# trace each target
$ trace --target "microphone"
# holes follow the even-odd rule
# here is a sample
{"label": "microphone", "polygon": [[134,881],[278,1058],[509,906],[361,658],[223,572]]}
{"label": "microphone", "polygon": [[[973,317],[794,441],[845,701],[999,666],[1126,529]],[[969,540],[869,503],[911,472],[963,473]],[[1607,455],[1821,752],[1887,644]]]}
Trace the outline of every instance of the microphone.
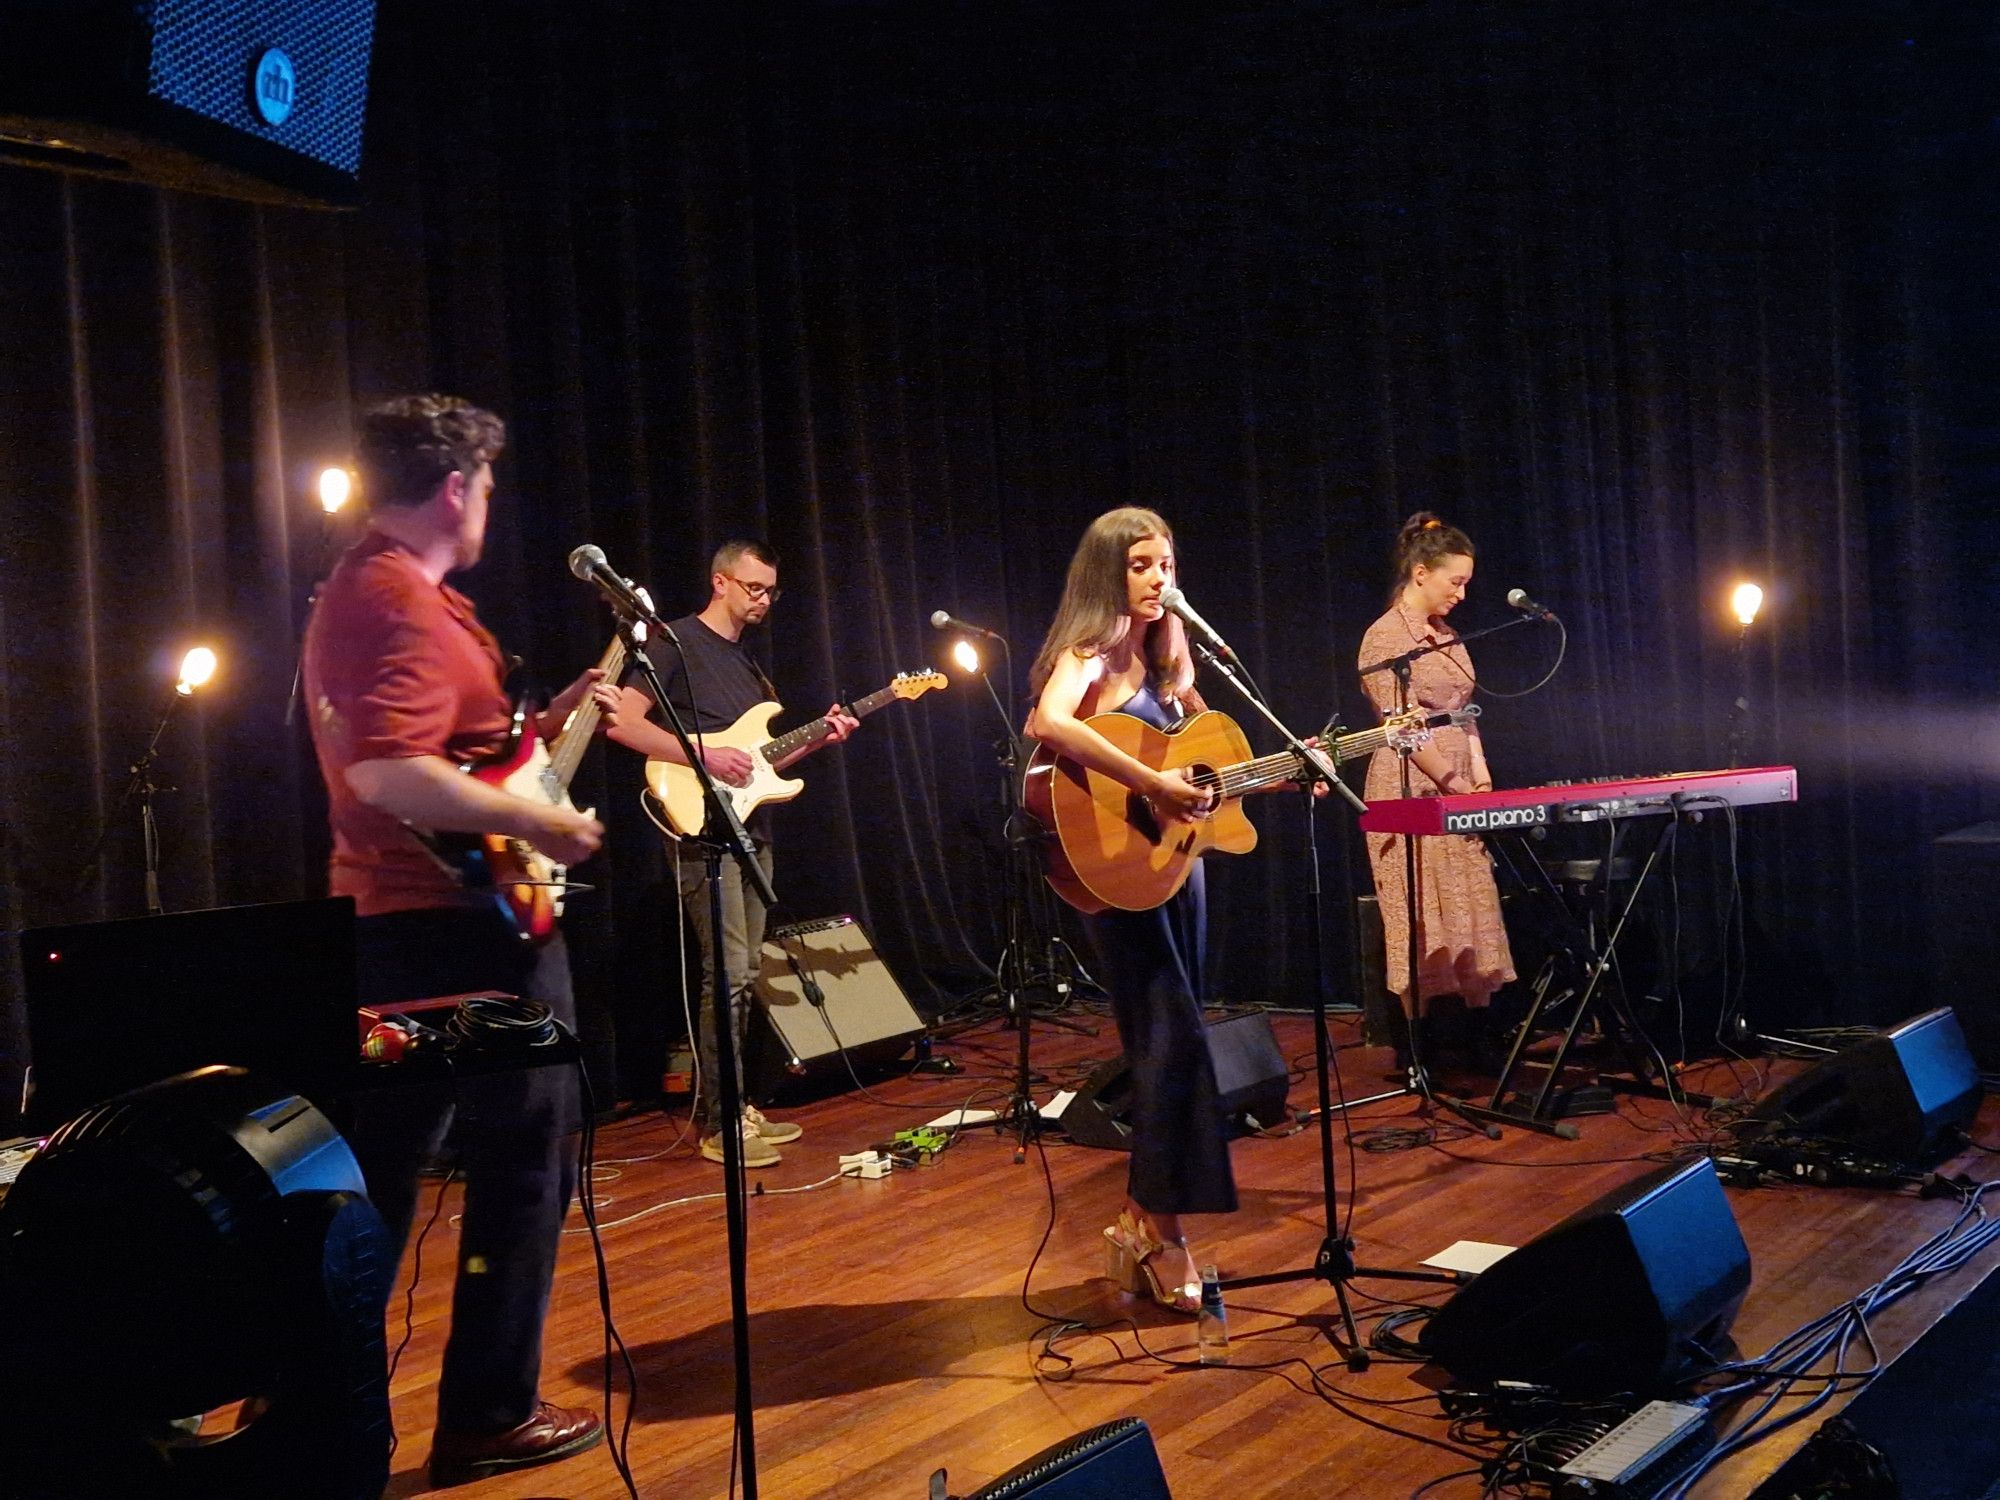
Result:
{"label": "microphone", "polygon": [[1540,619],[1553,621],[1556,617],[1553,611],[1535,601],[1519,588],[1513,588],[1506,596],[1507,604],[1517,610]]}
{"label": "microphone", "polygon": [[973,635],[995,640],[1005,639],[997,632],[959,619],[941,609],[932,613],[929,618],[930,625],[939,631]]}
{"label": "microphone", "polygon": [[1176,615],[1220,657],[1234,660],[1236,655],[1223,639],[1187,601],[1179,586],[1169,585],[1161,591],[1160,600],[1164,607]]}
{"label": "microphone", "polygon": [[606,597],[616,611],[629,619],[658,625],[657,615],[636,585],[611,569],[602,549],[592,544],[583,544],[570,553],[568,561],[570,571],[581,580],[594,584]]}

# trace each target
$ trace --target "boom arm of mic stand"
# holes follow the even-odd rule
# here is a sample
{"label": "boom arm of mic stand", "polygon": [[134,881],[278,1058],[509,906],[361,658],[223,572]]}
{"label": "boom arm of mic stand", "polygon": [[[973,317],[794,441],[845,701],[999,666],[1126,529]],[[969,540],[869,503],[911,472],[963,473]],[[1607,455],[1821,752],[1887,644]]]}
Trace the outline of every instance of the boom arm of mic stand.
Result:
{"label": "boom arm of mic stand", "polygon": [[[666,694],[657,671],[635,631],[633,622],[620,615],[619,633],[627,648],[628,661],[646,682],[656,704],[662,709],[668,728],[682,748],[690,768],[702,788],[706,811],[702,837],[722,847],[735,859],[747,884],[756,891],[767,907],[779,904],[776,893],[761,864],[755,859],[749,836],[733,805],[721,795],[680,714]],[[652,627],[678,646],[677,637],[663,624]]]}
{"label": "boom arm of mic stand", "polygon": [[1287,727],[1229,663],[1202,642],[1191,638],[1191,643],[1199,658],[1229,681],[1238,694],[1278,731],[1288,748],[1319,778],[1344,797],[1356,813],[1366,813],[1367,803],[1338,777],[1332,761],[1317,747],[1308,746]]}
{"label": "boom arm of mic stand", "polygon": [[1539,620],[1541,616],[1522,614],[1513,618],[1468,634],[1456,634],[1449,639],[1414,647],[1408,651],[1359,668],[1358,676],[1364,679],[1379,672],[1404,667],[1425,656],[1492,635],[1517,626]]}

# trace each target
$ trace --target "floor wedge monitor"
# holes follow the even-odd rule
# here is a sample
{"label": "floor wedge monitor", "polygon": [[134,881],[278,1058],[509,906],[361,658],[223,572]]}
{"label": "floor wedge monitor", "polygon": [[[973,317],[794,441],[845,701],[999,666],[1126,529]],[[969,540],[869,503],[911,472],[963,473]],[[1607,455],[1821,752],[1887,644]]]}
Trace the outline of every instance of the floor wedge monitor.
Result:
{"label": "floor wedge monitor", "polygon": [[1955,1154],[1962,1146],[1962,1133],[1978,1111],[1983,1095],[1978,1070],[1953,1009],[1943,1008],[1921,1014],[1816,1063],[1757,1103],[1752,1124],[1766,1131],[1806,1135],[1850,1145],[1897,1162],[1928,1166]]}
{"label": "floor wedge monitor", "polygon": [[[1233,1133],[1273,1127],[1283,1118],[1290,1079],[1288,1067],[1264,1012],[1249,1012],[1212,1023],[1206,1031],[1223,1113]],[[1131,1070],[1123,1054],[1098,1066],[1065,1109],[1059,1124],[1074,1144],[1112,1150],[1130,1150]]]}
{"label": "floor wedge monitor", "polygon": [[1751,1282],[1750,1257],[1712,1163],[1706,1159],[1649,1174],[1596,1201],[1506,1256],[1457,1293],[1424,1325],[1418,1343],[1430,1358],[1464,1382],[1520,1381],[1550,1386],[1564,1396],[1652,1395],[1712,1362]]}

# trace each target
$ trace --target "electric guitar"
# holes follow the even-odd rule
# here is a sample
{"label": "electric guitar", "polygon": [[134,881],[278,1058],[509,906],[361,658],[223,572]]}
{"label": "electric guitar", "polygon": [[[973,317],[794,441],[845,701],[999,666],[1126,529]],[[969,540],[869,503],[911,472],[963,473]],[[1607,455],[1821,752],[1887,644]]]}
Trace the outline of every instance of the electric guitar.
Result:
{"label": "electric guitar", "polygon": [[[490,891],[524,942],[540,946],[554,934],[568,885],[566,868],[521,839],[499,834],[418,833],[429,849],[467,888]],[[568,786],[592,740],[601,711],[593,696],[586,694],[552,743],[541,740],[525,701],[516,704],[508,741],[490,757],[461,767],[464,773],[511,794],[539,804],[572,808]],[[627,652],[622,639],[614,640],[598,663],[606,682],[617,682],[624,672]]]}
{"label": "electric guitar", "polygon": [[[782,706],[767,701],[750,708],[726,729],[695,736],[700,746],[737,748],[751,755],[752,775],[747,785],[733,786],[717,778],[717,789],[731,804],[740,820],[765,803],[791,800],[803,790],[803,780],[779,775],[778,764],[824,743],[831,726],[823,716],[773,739],[769,725]],[[645,777],[671,831],[678,837],[696,836],[703,830],[707,813],[700,782],[691,768],[675,761],[648,759]],[[899,673],[889,685],[848,705],[847,712],[858,720],[893,701],[913,699],[949,684],[943,672],[933,671]]]}
{"label": "electric guitar", "polygon": [[[1059,896],[1080,911],[1149,910],[1169,900],[1189,878],[1196,859],[1211,849],[1240,854],[1254,848],[1258,837],[1240,802],[1245,794],[1299,778],[1304,764],[1292,750],[1254,759],[1242,729],[1225,713],[1206,710],[1166,733],[1135,717],[1114,712],[1094,716],[1085,722],[1119,749],[1158,771],[1192,770],[1196,782],[1219,793],[1210,811],[1191,822],[1171,823],[1159,818],[1149,800],[1111,777],[1064,756],[1045,743],[1036,748],[1025,773],[1023,802],[1050,835],[1044,842],[1046,879]],[[1460,711],[1427,714],[1420,709],[1392,717],[1375,728],[1344,735],[1320,746],[1335,765],[1387,745],[1402,750],[1426,743],[1437,728],[1470,724],[1480,711],[1476,705]]]}

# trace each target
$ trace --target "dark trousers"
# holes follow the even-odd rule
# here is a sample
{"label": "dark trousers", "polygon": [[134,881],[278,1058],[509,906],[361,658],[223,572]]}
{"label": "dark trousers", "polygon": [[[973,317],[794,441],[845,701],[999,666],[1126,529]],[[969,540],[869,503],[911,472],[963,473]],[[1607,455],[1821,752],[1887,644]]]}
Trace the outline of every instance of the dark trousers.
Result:
{"label": "dark trousers", "polygon": [[[419,1167],[453,1135],[464,1197],[450,1330],[442,1366],[437,1419],[438,1429],[473,1433],[504,1430],[529,1418],[538,1404],[543,1329],[563,1221],[575,1186],[576,1136],[582,1122],[573,1067],[528,1068],[467,1079],[456,1086],[401,1086],[370,1091],[356,1099],[350,1138],[371,1194],[401,1254],[420,1209],[427,1218],[431,1199],[419,1204]],[[397,912],[356,922],[362,1004],[495,989],[542,1001],[572,1030],[576,1021],[566,948],[560,935],[538,949],[523,944],[496,910],[489,909]]]}
{"label": "dark trousers", "polygon": [[1160,1214],[1231,1212],[1238,1206],[1223,1115],[1201,1006],[1205,952],[1205,887],[1199,865],[1187,885],[1169,902],[1148,912],[1107,911],[1085,919],[1101,958],[1120,1039],[1130,1068],[1132,1144],[1128,1192],[1141,1209]]}

